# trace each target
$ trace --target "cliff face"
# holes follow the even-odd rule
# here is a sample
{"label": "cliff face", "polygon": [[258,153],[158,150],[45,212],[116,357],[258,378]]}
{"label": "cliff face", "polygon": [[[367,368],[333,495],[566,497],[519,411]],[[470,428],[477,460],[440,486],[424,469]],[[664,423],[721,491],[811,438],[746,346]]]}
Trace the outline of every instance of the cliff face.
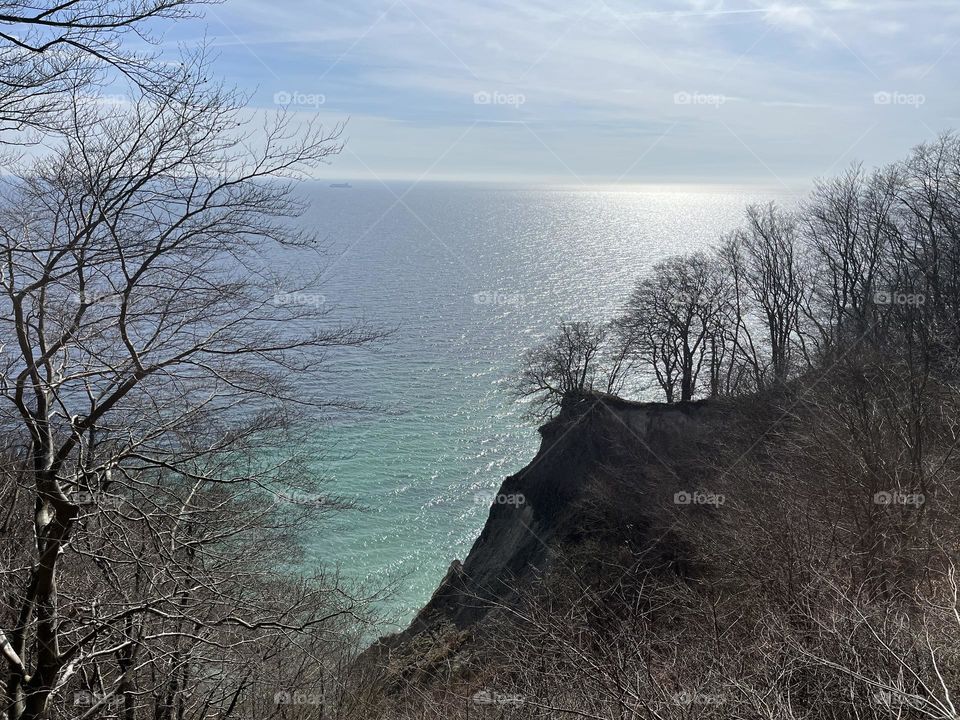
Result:
{"label": "cliff face", "polygon": [[[706,417],[713,409],[705,402],[677,404],[638,403],[600,394],[566,400],[558,416],[540,429],[542,439],[539,451],[529,465],[503,481],[484,528],[463,563],[455,560],[431,599],[404,633],[379,641],[380,649],[402,646],[410,638],[443,625],[463,630],[475,627],[498,605],[509,605],[516,597],[518,588],[526,586],[539,574],[550,569],[556,548],[574,546],[590,541],[618,545],[632,540],[647,541],[658,528],[656,513],[635,510],[649,493],[652,507],[683,486],[672,469],[669,482],[646,470],[662,464],[662,458],[674,459],[688,449],[704,431]],[[664,540],[663,557],[680,563],[679,553]],[[620,502],[625,492],[633,498],[629,510]]]}

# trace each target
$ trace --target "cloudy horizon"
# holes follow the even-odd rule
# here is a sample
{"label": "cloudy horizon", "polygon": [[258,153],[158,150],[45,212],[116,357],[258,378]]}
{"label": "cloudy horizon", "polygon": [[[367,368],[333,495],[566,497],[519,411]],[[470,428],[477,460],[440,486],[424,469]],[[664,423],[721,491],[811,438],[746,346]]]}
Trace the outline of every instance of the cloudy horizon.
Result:
{"label": "cloudy horizon", "polygon": [[902,156],[908,148],[960,125],[960,108],[949,78],[956,75],[960,6],[939,0],[912,3],[815,0],[808,2],[761,2],[750,0],[694,0],[651,3],[641,12],[615,0],[595,0],[583,4],[535,2],[518,7],[499,1],[476,6],[463,0],[379,0],[348,6],[324,1],[310,5],[299,0],[270,8],[245,0],[206,9],[207,34],[226,79],[251,94],[256,108],[284,107],[333,125],[347,120],[345,151],[320,173],[323,178],[386,180],[406,179],[599,184],[689,183],[712,184],[761,184],[793,189],[859,160],[870,167]]}

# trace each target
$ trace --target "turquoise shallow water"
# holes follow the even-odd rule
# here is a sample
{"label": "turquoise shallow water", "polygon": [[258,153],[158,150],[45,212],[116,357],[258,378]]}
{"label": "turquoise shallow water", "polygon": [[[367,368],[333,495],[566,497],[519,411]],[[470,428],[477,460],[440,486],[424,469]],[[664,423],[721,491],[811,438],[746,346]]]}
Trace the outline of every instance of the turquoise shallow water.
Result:
{"label": "turquoise shallow water", "polygon": [[379,411],[345,418],[317,427],[315,442],[328,453],[322,468],[332,493],[356,500],[365,510],[335,516],[319,536],[309,539],[312,563],[339,563],[345,576],[377,584],[394,579],[397,592],[382,606],[397,624],[405,624],[427,599],[454,558],[463,558],[485,522],[489,499],[504,477],[526,465],[537,448],[538,436],[505,390],[522,353],[563,319],[606,319],[621,303],[636,279],[660,257],[709,245],[738,224],[746,202],[785,198],[764,190],[731,188],[662,188],[583,190],[430,184],[385,186],[372,184],[348,189],[309,187],[310,211],[303,220],[329,243],[324,277],[315,291],[345,316],[360,316],[395,330],[382,349],[341,352],[330,359],[338,373],[316,392],[337,391],[380,407]]}

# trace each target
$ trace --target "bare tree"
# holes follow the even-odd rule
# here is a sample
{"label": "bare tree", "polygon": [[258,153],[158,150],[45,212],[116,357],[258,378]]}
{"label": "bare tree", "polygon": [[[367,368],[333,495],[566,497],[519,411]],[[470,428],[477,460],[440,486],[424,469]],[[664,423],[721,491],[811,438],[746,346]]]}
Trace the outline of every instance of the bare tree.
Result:
{"label": "bare tree", "polygon": [[588,322],[565,322],[544,342],[528,351],[523,359],[521,373],[513,391],[519,398],[532,398],[535,402],[535,415],[542,418],[557,409],[565,397],[580,396],[595,391],[614,394],[620,386],[627,358],[622,346],[613,344],[613,337],[608,327]]}
{"label": "bare tree", "polygon": [[828,354],[851,338],[861,338],[876,323],[874,295],[896,285],[897,279],[889,275],[892,244],[897,236],[894,202],[902,184],[899,169],[895,167],[868,174],[857,165],[837,178],[818,182],[803,209],[805,239],[818,272],[813,295],[813,310],[808,315],[818,328],[822,355]]}
{"label": "bare tree", "polygon": [[725,377],[725,392],[730,395],[738,390],[756,391],[764,387],[769,368],[769,362],[762,350],[761,343],[762,331],[752,319],[755,315],[755,303],[747,286],[746,277],[748,271],[739,232],[734,232],[722,238],[717,253],[730,282],[730,299],[727,310],[728,320],[727,324],[729,349]]}
{"label": "bare tree", "polygon": [[698,384],[705,362],[710,371],[710,394],[718,393],[718,370],[724,342],[724,319],[729,299],[729,285],[717,261],[704,252],[663,261],[654,266],[650,275],[639,282],[629,299],[624,313],[616,321],[625,342],[630,346],[635,357],[653,370],[657,383],[669,402],[691,400],[698,391]]}
{"label": "bare tree", "polygon": [[750,296],[763,327],[773,380],[779,382],[786,380],[795,362],[794,356],[802,341],[801,320],[809,285],[806,279],[799,243],[795,217],[771,204],[764,206],[750,206],[747,210],[748,227],[734,234],[727,254],[743,269],[738,276]]}
{"label": "bare tree", "polygon": [[[281,448],[296,416],[322,408],[327,400],[309,393],[298,377],[318,371],[325,349],[368,343],[376,333],[334,322],[313,286],[284,284],[266,261],[284,248],[317,258],[313,238],[292,223],[302,209],[294,182],[338,150],[338,130],[299,125],[283,114],[262,130],[243,125],[237,98],[191,78],[160,102],[147,94],[129,108],[103,115],[97,106],[75,104],[63,146],[8,184],[2,212],[2,311],[0,315],[0,397],[5,403],[0,420],[13,444],[15,481],[29,495],[34,539],[30,560],[7,576],[13,615],[6,617],[2,640],[7,668],[6,711],[11,720],[41,719],[72,678],[115,656],[118,666],[107,693],[129,693],[134,668],[146,662],[175,696],[207,662],[191,648],[226,642],[214,633],[268,628],[280,634],[328,622],[342,611],[323,612],[316,590],[305,587],[272,604],[253,587],[218,580],[216,601],[198,575],[216,541],[235,552],[277,504],[262,500],[302,492],[298,473]],[[99,568],[122,596],[107,599],[82,580],[88,562]],[[101,510],[111,493],[124,498],[120,512],[133,530]],[[153,631],[145,618],[164,618],[174,626]],[[313,513],[336,505],[311,495]],[[267,453],[281,459],[267,463],[257,459]]]}
{"label": "bare tree", "polygon": [[205,71],[199,55],[182,59],[182,63],[161,62],[155,53],[131,50],[125,41],[130,36],[149,48],[157,22],[181,19],[190,16],[193,7],[205,4],[205,0],[148,0],[141,2],[122,0],[84,0],[32,3],[14,0],[0,7],[0,133],[4,142],[22,142],[28,139],[21,131],[58,129],[72,98],[84,94],[95,94],[101,87],[121,81],[129,82],[141,92],[149,92],[161,97],[173,91],[190,75],[197,77]]}

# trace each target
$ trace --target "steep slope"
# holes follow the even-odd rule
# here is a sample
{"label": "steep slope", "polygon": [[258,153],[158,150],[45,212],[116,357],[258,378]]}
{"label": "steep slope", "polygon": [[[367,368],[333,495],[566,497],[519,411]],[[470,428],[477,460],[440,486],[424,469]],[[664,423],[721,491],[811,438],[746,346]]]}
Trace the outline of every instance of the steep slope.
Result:
{"label": "steep slope", "polygon": [[[371,649],[376,654],[400,647],[419,634],[452,624],[458,631],[476,628],[497,605],[509,605],[532,579],[550,568],[555,549],[592,541],[617,545],[634,539],[646,543],[661,527],[655,509],[685,485],[674,470],[666,474],[649,472],[669,458],[672,465],[694,445],[707,426],[705,419],[716,411],[706,402],[672,404],[630,402],[609,395],[593,395],[567,399],[557,417],[539,429],[542,439],[538,453],[525,468],[503,481],[483,529],[464,562],[454,561],[434,595],[405,632],[383,639]],[[662,555],[672,562],[682,562],[681,552],[663,537]],[[637,499],[650,495],[649,511],[637,506]],[[631,503],[623,503],[625,493],[631,496]]]}

